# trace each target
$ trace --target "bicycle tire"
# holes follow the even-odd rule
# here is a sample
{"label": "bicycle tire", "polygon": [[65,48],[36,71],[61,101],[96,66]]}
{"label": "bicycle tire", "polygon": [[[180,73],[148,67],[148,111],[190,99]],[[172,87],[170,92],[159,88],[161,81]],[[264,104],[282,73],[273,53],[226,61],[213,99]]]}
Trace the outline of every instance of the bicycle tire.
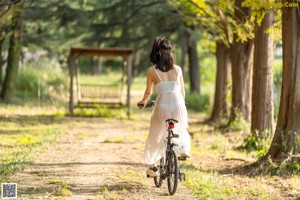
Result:
{"label": "bicycle tire", "polygon": [[159,173],[158,177],[154,177],[154,183],[156,187],[160,188],[162,184],[163,180],[161,176],[163,172],[164,165],[163,161],[164,163],[164,158],[161,158],[159,162]]}
{"label": "bicycle tire", "polygon": [[167,157],[167,163],[168,167],[169,175],[167,179],[168,185],[168,190],[170,195],[174,195],[176,192],[178,184],[179,173],[178,160],[176,153],[173,149],[172,149]]}

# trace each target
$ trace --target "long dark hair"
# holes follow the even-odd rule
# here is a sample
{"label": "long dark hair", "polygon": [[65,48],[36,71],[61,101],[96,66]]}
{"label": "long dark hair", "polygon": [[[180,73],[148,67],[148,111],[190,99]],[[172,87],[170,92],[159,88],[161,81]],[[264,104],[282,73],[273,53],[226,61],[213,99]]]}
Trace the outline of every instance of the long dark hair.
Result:
{"label": "long dark hair", "polygon": [[152,50],[149,57],[151,62],[152,63],[160,70],[164,72],[166,72],[173,68],[173,64],[174,62],[172,54],[172,49],[171,42],[167,39],[164,37],[160,37],[156,38],[153,44]]}

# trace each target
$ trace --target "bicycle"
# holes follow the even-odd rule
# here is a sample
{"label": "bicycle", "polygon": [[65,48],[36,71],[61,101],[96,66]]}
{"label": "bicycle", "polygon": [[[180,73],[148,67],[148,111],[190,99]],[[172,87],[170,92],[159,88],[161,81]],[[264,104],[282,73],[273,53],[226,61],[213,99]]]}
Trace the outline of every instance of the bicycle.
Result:
{"label": "bicycle", "polygon": [[[158,170],[159,174],[157,177],[154,177],[154,182],[156,187],[161,187],[163,180],[167,179],[168,186],[168,190],[170,195],[174,195],[176,192],[178,184],[178,179],[181,181],[186,179],[184,178],[186,178],[184,173],[180,172],[180,169],[178,165],[178,160],[186,160],[186,158],[182,158],[178,159],[177,155],[173,148],[174,146],[178,146],[177,144],[172,142],[172,138],[178,138],[179,136],[178,134],[174,134],[173,130],[175,126],[175,123],[178,123],[178,121],[174,119],[168,119],[164,122],[166,122],[168,127],[167,129],[168,133],[168,137],[166,139],[166,148],[165,157],[161,158],[157,166],[160,169]],[[155,103],[154,101],[151,101],[146,104],[145,108],[151,108],[153,107]],[[138,107],[143,107],[143,105],[138,104]]]}

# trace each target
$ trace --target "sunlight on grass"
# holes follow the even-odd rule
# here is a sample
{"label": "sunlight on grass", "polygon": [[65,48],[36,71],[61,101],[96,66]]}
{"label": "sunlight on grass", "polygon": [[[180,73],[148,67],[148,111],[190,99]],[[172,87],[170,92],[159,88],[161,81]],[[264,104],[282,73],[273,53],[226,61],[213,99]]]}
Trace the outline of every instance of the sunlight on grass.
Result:
{"label": "sunlight on grass", "polygon": [[133,181],[138,182],[143,180],[144,178],[144,176],[140,175],[141,174],[131,170],[127,170],[126,173],[123,173],[119,174],[119,175],[122,180],[129,181]]}
{"label": "sunlight on grass", "polygon": [[71,190],[72,184],[70,183],[57,178],[54,178],[49,181],[49,184],[57,186],[56,187],[53,195],[58,196],[70,196],[72,195],[72,191]]}
{"label": "sunlight on grass", "polygon": [[219,174],[216,172],[206,172],[199,169],[190,164],[182,165],[182,167],[185,171],[187,178],[185,183],[193,192],[199,199],[229,199],[233,200],[248,199],[256,199],[265,200],[270,199],[274,200],[279,199],[279,195],[275,188],[262,182],[259,182],[254,179],[252,179],[245,177],[242,179],[237,176],[227,176]]}
{"label": "sunlight on grass", "polygon": [[4,182],[7,180],[8,176],[24,168],[28,164],[49,144],[56,140],[57,137],[61,136],[64,132],[66,127],[64,125],[52,124],[43,124],[43,120],[39,123],[37,119],[32,120],[27,118],[22,119],[18,118],[12,118],[1,121],[0,126],[1,138],[0,143],[1,147],[0,152],[1,157],[0,158],[1,163],[0,166],[0,182]]}
{"label": "sunlight on grass", "polygon": [[7,105],[3,104],[0,107],[0,113],[4,116],[8,117],[13,115],[26,116],[47,115],[51,115],[55,113],[65,113],[67,109],[67,103],[62,103],[60,102],[52,104],[42,103],[42,104],[34,102],[35,101],[31,102],[30,101],[25,104],[16,105],[12,104]]}
{"label": "sunlight on grass", "polygon": [[124,143],[125,142],[123,138],[116,137],[118,138],[112,138],[106,139],[102,142],[105,143]]}

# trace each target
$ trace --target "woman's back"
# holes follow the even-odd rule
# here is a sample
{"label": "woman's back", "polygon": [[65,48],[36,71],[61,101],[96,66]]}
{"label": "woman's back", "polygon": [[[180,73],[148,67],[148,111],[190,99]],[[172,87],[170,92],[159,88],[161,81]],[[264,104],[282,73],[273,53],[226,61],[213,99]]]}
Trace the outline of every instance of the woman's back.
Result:
{"label": "woman's back", "polygon": [[158,69],[157,70],[154,66],[153,69],[155,70],[156,76],[157,74],[155,81],[154,79],[154,84],[156,84],[160,82],[166,82],[177,81],[178,79],[179,68],[178,66],[174,66],[173,68],[166,72],[163,72]]}

